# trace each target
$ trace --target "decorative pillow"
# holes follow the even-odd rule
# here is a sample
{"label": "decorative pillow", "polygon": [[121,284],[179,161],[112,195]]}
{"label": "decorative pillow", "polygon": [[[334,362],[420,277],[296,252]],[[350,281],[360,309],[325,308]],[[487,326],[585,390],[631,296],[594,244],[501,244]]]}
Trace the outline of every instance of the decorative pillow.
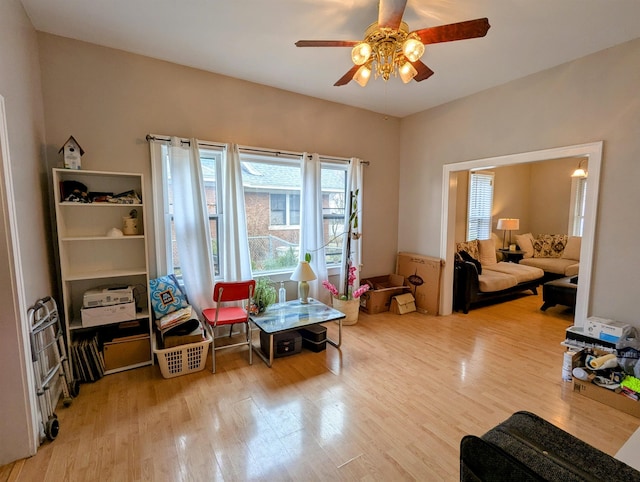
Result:
{"label": "decorative pillow", "polygon": [[534,251],[533,244],[534,238],[531,232],[526,234],[516,235],[515,237],[516,243],[519,247],[524,253],[523,258],[530,258],[534,256]]}
{"label": "decorative pillow", "polygon": [[580,258],[581,241],[581,237],[570,236],[568,239],[564,250],[562,254],[561,258],[575,260],[579,260]]}
{"label": "decorative pillow", "polygon": [[533,257],[556,258],[560,258],[564,250],[567,240],[567,235],[560,235],[540,234],[534,239],[533,244],[534,252]]}
{"label": "decorative pillow", "polygon": [[480,262],[476,259],[471,256],[470,254],[463,250],[458,253],[463,260],[466,261],[472,262],[476,267],[478,275],[482,274],[482,266]]}
{"label": "decorative pillow", "polygon": [[186,296],[182,291],[174,275],[173,274],[154,279],[149,281],[151,305],[156,319],[160,319],[170,313],[189,306]]}
{"label": "decorative pillow", "polygon": [[457,252],[463,251],[467,252],[471,257],[475,259],[479,259],[478,239],[470,241],[457,243]]}
{"label": "decorative pillow", "polygon": [[484,266],[489,266],[497,263],[496,249],[494,239],[487,239],[478,241],[479,247],[479,259],[480,263]]}

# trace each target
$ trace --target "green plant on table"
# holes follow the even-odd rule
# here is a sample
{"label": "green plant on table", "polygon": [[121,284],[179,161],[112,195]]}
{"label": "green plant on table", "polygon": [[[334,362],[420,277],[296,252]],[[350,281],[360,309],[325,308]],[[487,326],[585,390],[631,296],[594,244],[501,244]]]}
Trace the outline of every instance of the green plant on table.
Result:
{"label": "green plant on table", "polygon": [[256,278],[256,285],[253,298],[253,302],[257,307],[259,312],[264,312],[269,305],[275,303],[277,296],[276,290],[269,278],[262,277],[260,278]]}

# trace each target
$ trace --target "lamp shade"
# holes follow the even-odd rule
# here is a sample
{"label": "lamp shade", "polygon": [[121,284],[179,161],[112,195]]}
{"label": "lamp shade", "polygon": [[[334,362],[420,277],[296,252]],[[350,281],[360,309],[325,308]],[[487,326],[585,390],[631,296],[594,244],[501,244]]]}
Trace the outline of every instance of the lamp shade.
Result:
{"label": "lamp shade", "polygon": [[502,230],[519,230],[519,219],[515,218],[500,218],[498,221],[497,225],[497,229]]}
{"label": "lamp shade", "polygon": [[290,279],[296,281],[309,281],[317,279],[317,277],[313,270],[307,261],[300,261],[298,265],[292,275]]}

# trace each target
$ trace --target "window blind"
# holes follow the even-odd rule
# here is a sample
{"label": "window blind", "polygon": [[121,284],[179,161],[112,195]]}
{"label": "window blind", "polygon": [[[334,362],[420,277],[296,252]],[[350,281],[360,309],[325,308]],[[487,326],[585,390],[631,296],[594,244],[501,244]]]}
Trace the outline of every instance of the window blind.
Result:
{"label": "window blind", "polygon": [[467,241],[477,239],[489,239],[491,231],[491,217],[493,197],[494,174],[486,172],[470,172],[469,185],[467,228]]}

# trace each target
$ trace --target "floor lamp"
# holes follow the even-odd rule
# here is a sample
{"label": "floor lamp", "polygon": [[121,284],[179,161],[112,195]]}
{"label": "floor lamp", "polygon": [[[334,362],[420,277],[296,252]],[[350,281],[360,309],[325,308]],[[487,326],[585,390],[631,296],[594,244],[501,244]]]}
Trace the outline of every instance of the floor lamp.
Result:
{"label": "floor lamp", "polygon": [[504,231],[503,236],[503,249],[507,248],[506,247],[506,232],[509,231],[509,245],[511,245],[511,231],[515,230],[519,230],[519,219],[515,218],[499,218],[497,225],[497,229]]}

